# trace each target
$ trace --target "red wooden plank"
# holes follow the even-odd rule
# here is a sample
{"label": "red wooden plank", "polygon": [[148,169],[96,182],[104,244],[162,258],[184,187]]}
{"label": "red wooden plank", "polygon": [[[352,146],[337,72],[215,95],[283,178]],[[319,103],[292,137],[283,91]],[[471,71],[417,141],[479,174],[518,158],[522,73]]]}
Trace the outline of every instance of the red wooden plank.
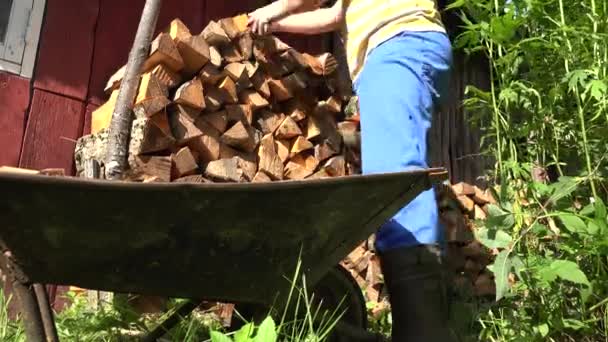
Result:
{"label": "red wooden plank", "polygon": [[53,168],[64,168],[68,174],[73,174],[73,158],[75,142],[81,132],[83,124],[84,102],[40,90],[35,88],[25,134],[20,162],[21,167],[34,169]]}
{"label": "red wooden plank", "polygon": [[19,157],[24,130],[27,108],[29,103],[30,89],[30,80],[6,73],[0,72],[0,146],[2,147],[0,151],[0,165],[17,166],[19,161]]}
{"label": "red wooden plank", "polygon": [[[89,89],[89,101],[100,106],[109,98],[102,92],[107,81],[120,67],[126,63],[136,32],[143,7],[144,0],[105,0],[101,2],[100,12],[95,35],[95,47],[92,65],[92,71]],[[182,0],[180,1],[164,1],[160,16],[157,25],[157,33],[164,28],[175,18],[180,18],[195,34],[202,30],[204,15],[204,3],[200,0]]]}
{"label": "red wooden plank", "polygon": [[57,0],[48,2],[46,11],[45,20],[41,33],[38,62],[36,69],[34,86],[37,88],[83,100],[87,98],[93,48],[95,28],[99,10],[99,0]]}

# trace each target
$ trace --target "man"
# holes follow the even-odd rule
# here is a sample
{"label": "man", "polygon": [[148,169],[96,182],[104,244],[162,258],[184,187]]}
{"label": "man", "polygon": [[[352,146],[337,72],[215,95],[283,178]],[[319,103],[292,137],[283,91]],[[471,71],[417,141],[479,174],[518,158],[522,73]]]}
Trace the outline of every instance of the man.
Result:
{"label": "man", "polygon": [[[340,30],[345,45],[348,64],[355,91],[359,98],[362,142],[362,172],[367,174],[427,167],[427,134],[434,110],[446,94],[452,58],[450,43],[434,0],[338,0],[331,8],[319,8],[321,0],[278,0],[249,14],[249,23],[252,30],[260,35],[272,32],[286,32],[300,34],[317,34]],[[376,236],[376,246],[379,254],[392,308],[393,322],[392,341],[452,341],[447,323],[448,315],[445,284],[442,276],[440,247],[442,239],[434,190],[430,190],[421,194],[380,228]]]}

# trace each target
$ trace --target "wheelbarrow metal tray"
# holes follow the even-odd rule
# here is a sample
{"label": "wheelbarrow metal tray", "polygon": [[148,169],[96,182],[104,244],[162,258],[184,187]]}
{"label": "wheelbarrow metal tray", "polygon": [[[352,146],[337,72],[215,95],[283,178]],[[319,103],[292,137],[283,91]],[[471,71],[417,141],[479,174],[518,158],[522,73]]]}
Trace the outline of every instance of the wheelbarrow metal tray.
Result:
{"label": "wheelbarrow metal tray", "polygon": [[25,278],[25,282],[72,285],[90,289],[204,299],[265,303],[273,301],[279,291],[286,292],[300,253],[304,270],[311,286],[399,209],[432,184],[432,169],[396,173],[311,180],[248,184],[131,183],[0,173],[0,215],[2,222],[0,241],[5,256],[3,264],[15,269]]}

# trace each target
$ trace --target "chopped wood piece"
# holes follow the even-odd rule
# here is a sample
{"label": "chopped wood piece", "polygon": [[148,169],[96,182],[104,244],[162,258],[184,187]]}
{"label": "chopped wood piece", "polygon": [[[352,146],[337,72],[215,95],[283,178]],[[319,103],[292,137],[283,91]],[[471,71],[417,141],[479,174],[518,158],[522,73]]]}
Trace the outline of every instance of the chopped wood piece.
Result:
{"label": "chopped wood piece", "polygon": [[276,130],[285,119],[285,115],[282,113],[274,113],[268,110],[261,110],[258,116],[257,122],[258,126],[264,134],[274,133]]}
{"label": "chopped wood piece", "polygon": [[237,48],[237,47],[231,44],[229,44],[222,47],[220,53],[224,59],[227,63],[240,62],[244,60],[243,56]]}
{"label": "chopped wood piece", "polygon": [[337,69],[337,62],[333,55],[330,53],[325,53],[317,57],[318,61],[320,62],[323,73],[321,74],[324,76],[328,76],[334,73]]}
{"label": "chopped wood piece", "polygon": [[216,68],[220,68],[221,67],[223,62],[223,58],[218,49],[214,46],[210,46],[210,59],[209,63],[216,67]]}
{"label": "chopped wood piece", "polygon": [[275,36],[271,35],[268,35],[260,37],[256,37],[253,48],[255,57],[257,61],[264,62],[268,62],[268,57],[276,54],[281,53],[290,49],[290,47]]}
{"label": "chopped wood piece", "polygon": [[173,157],[173,161],[175,173],[175,178],[179,178],[185,176],[196,174],[198,167],[196,160],[188,147],[182,147]]}
{"label": "chopped wood piece", "polygon": [[156,177],[163,182],[170,182],[171,178],[171,157],[153,156],[134,156],[130,162],[127,178],[134,181],[142,181],[146,178],[152,177]]}
{"label": "chopped wood piece", "polygon": [[118,96],[119,90],[117,89],[112,92],[109,100],[92,112],[91,119],[91,134],[95,134],[104,129],[109,128],[113,113],[116,103]]}
{"label": "chopped wood piece", "polygon": [[322,105],[330,112],[335,113],[340,113],[342,109],[342,101],[336,96],[331,96],[325,101],[324,101]]}
{"label": "chopped wood piece", "polygon": [[173,180],[174,183],[212,183],[211,181],[205,178],[201,175],[190,175],[192,176],[187,176],[183,177]]}
{"label": "chopped wood piece", "polygon": [[161,131],[164,135],[172,137],[173,135],[169,121],[168,115],[166,111],[162,111],[154,115],[149,118],[154,125],[161,130]]}
{"label": "chopped wood piece", "polygon": [[198,154],[198,160],[201,165],[203,165],[211,161],[220,159],[220,133],[204,121],[199,119],[196,123],[196,126],[203,134],[194,138],[187,143],[190,149]]}
{"label": "chopped wood piece", "polygon": [[316,75],[321,76],[323,76],[323,66],[319,60],[319,59],[307,53],[303,53],[302,55],[311,72]]}
{"label": "chopped wood piece", "polygon": [[307,76],[303,73],[297,72],[289,75],[283,78],[283,82],[285,86],[289,89],[292,94],[299,93],[307,88]]}
{"label": "chopped wood piece", "polygon": [[233,80],[229,77],[225,77],[219,84],[218,87],[223,93],[224,98],[225,102],[230,103],[238,103],[239,98],[236,90],[236,86]]}
{"label": "chopped wood piece", "polygon": [[285,114],[290,116],[294,121],[299,122],[306,118],[306,113],[310,111],[310,107],[309,109],[304,102],[299,99],[295,98],[290,100],[285,103]]}
{"label": "chopped wood piece", "polygon": [[222,159],[214,161],[208,163],[205,169],[205,175],[210,178],[216,180],[220,181],[233,182],[245,182],[249,180],[241,167],[241,158],[237,157],[234,157],[229,159]]}
{"label": "chopped wood piece", "polygon": [[135,156],[148,153],[159,152],[168,149],[176,141],[173,137],[166,134],[149,118],[138,118],[133,121],[131,130],[131,134],[129,148],[129,155]]}
{"label": "chopped wood piece", "polygon": [[219,46],[230,43],[230,39],[227,34],[221,26],[220,24],[215,21],[210,21],[208,25],[204,29],[201,34],[210,45]]}
{"label": "chopped wood piece", "polygon": [[287,116],[278,128],[275,134],[278,139],[290,139],[302,135],[302,131],[297,124],[292,118]]}
{"label": "chopped wood piece", "polygon": [[495,282],[488,273],[484,273],[479,276],[476,280],[474,284],[474,292],[475,296],[481,296],[479,297],[488,296],[495,296],[496,290]]}
{"label": "chopped wood piece", "polygon": [[0,166],[0,173],[2,172],[7,173],[28,174],[32,175],[36,175],[40,174],[40,170],[35,170],[23,168],[7,166]]}
{"label": "chopped wood piece", "polygon": [[264,172],[260,171],[258,171],[252,180],[252,183],[261,183],[270,182],[272,181],[270,177]]}
{"label": "chopped wood piece", "polygon": [[271,79],[267,82],[272,95],[276,100],[280,102],[288,100],[292,98],[293,94],[287,86],[283,80]]}
{"label": "chopped wood piece", "polygon": [[234,18],[224,18],[219,20],[219,22],[221,26],[226,33],[228,37],[232,40],[238,37],[240,33],[244,32],[239,30],[242,27],[237,26],[237,23]]}
{"label": "chopped wood piece", "polygon": [[173,134],[179,145],[189,140],[202,135],[201,131],[194,123],[201,112],[189,107],[178,104],[171,107],[170,111],[169,120]]}
{"label": "chopped wood piece", "polygon": [[259,167],[259,171],[265,172],[271,179],[276,180],[282,180],[284,171],[283,165],[282,161],[276,152],[274,139],[271,134],[268,134],[263,137],[258,150]]}
{"label": "chopped wood piece", "polygon": [[252,58],[253,54],[253,39],[250,33],[246,32],[248,33],[244,33],[239,39],[238,42],[238,46],[240,54],[242,55],[244,60],[249,60]]}
{"label": "chopped wood piece", "polygon": [[345,160],[343,156],[337,156],[331,158],[325,163],[324,167],[330,175],[334,176],[335,177],[345,176],[346,172],[346,169]]}
{"label": "chopped wood piece", "polygon": [[472,231],[468,228],[467,223],[465,218],[459,210],[449,210],[441,214],[441,219],[445,224],[446,229],[445,233],[447,241],[459,243],[467,243],[473,240],[474,238]]}
{"label": "chopped wood piece", "polygon": [[209,46],[202,35],[196,35],[194,36],[190,36],[186,38],[179,39],[177,43],[178,50],[184,61],[184,67],[183,72],[187,75],[192,75],[198,72],[211,58]]}
{"label": "chopped wood piece", "polygon": [[232,18],[233,23],[234,27],[238,33],[239,35],[248,31],[249,16],[246,14],[240,14],[240,15],[233,17]]}
{"label": "chopped wood piece", "polygon": [[219,112],[204,114],[200,116],[199,120],[203,120],[209,124],[219,132],[223,133],[227,130],[228,126],[228,115],[226,111],[219,111]]}
{"label": "chopped wood piece", "polygon": [[236,82],[245,74],[246,70],[246,68],[245,64],[241,63],[230,63],[224,67],[225,72]]}
{"label": "chopped wood piece", "polygon": [[237,93],[239,93],[239,94],[248,89],[252,87],[252,85],[251,81],[247,76],[245,72],[242,77],[236,82]]}
{"label": "chopped wood piece", "polygon": [[242,121],[248,124],[252,124],[253,118],[253,114],[252,107],[246,104],[244,105],[227,105],[225,106],[227,117],[229,123],[235,123],[238,121]]}
{"label": "chopped wood piece", "polygon": [[221,137],[221,142],[246,152],[253,152],[256,147],[256,140],[251,126],[245,124],[243,121],[239,120],[236,124],[226,131]]}
{"label": "chopped wood piece", "polygon": [[169,25],[163,32],[168,33],[171,37],[176,43],[180,40],[189,38],[192,35],[189,29],[180,19],[176,18],[176,19],[172,20]]}
{"label": "chopped wood piece", "polygon": [[344,121],[339,123],[338,124],[338,130],[343,136],[344,134],[345,133],[353,133],[358,131],[358,125],[356,122],[350,121]]}
{"label": "chopped wood piece", "polygon": [[152,74],[156,76],[159,81],[163,84],[169,89],[173,89],[181,84],[182,80],[180,75],[170,69],[163,64],[160,64],[152,70]]}
{"label": "chopped wood piece", "polygon": [[240,95],[240,101],[251,106],[252,110],[256,110],[265,107],[269,106],[269,102],[257,92],[253,90],[244,90]]}
{"label": "chopped wood piece", "polygon": [[451,186],[456,195],[475,195],[475,187],[469,184],[464,182],[461,182]]}
{"label": "chopped wood piece", "polygon": [[301,152],[306,150],[313,149],[313,144],[305,138],[301,136],[298,136],[294,141],[291,147],[290,154],[292,157]]}
{"label": "chopped wood piece", "polygon": [[459,195],[458,198],[458,200],[463,209],[470,213],[474,211],[475,203],[472,199],[465,195]]}
{"label": "chopped wood piece", "polygon": [[257,166],[258,162],[256,153],[248,153],[239,151],[232,148],[225,144],[221,143],[220,146],[220,159],[227,159],[237,157],[240,159],[241,167],[249,178],[253,178],[257,170]]}
{"label": "chopped wood piece", "polygon": [[206,88],[205,101],[205,106],[207,111],[214,112],[219,110],[222,106],[225,100],[223,92],[218,89],[218,88],[214,86],[210,86]]}
{"label": "chopped wood piece", "polygon": [[62,177],[66,176],[65,169],[61,168],[48,168],[40,170],[40,174],[42,175],[56,177]]}
{"label": "chopped wood piece", "polygon": [[296,180],[301,179],[303,179],[311,175],[314,172],[307,169],[299,164],[289,161],[285,167],[284,176],[288,179]]}
{"label": "chopped wood piece", "polygon": [[203,86],[199,78],[194,79],[185,83],[180,87],[175,92],[174,102],[180,104],[188,106],[202,111],[205,107],[205,102],[203,90]]}
{"label": "chopped wood piece", "polygon": [[320,144],[316,145],[314,151],[315,158],[321,162],[323,162],[328,159],[334,156],[339,152],[335,150],[331,144],[326,141],[325,141]]}
{"label": "chopped wood piece", "polygon": [[287,49],[288,56],[284,54],[283,53],[284,58],[289,58],[291,63],[295,63],[299,69],[308,69],[310,66],[308,62],[308,59],[301,53],[292,48],[288,50]]}
{"label": "chopped wood piece", "polygon": [[106,84],[104,91],[106,94],[110,93],[119,88],[119,87],[124,76],[124,74],[126,70],[126,65],[123,65],[121,68],[112,75]]}
{"label": "chopped wood piece", "polygon": [[290,152],[290,145],[291,145],[289,140],[285,140],[277,139],[275,141],[275,146],[277,153],[284,164],[287,160],[288,160]]}
{"label": "chopped wood piece", "polygon": [[303,153],[295,155],[292,159],[291,157],[290,162],[292,162],[298,164],[308,170],[312,172],[314,172],[317,168],[319,164],[319,162],[312,154],[304,153]]}
{"label": "chopped wood piece", "polygon": [[321,135],[321,129],[318,117],[313,115],[314,116],[309,116],[307,120],[307,126],[306,138],[310,140],[315,138]]}
{"label": "chopped wood piece", "polygon": [[493,204],[496,202],[495,201],[489,189],[487,189],[484,191],[479,188],[475,186],[474,189],[475,193],[473,195],[473,199],[478,205],[483,206],[489,203]]}
{"label": "chopped wood piece", "polygon": [[166,108],[171,103],[167,97],[168,95],[168,89],[155,75],[149,72],[142,76],[138,92],[133,109],[136,117],[149,117]]}
{"label": "chopped wood piece", "polygon": [[212,64],[208,63],[201,70],[199,76],[203,84],[207,84],[214,85],[216,84],[226,76],[225,72],[221,71]]}
{"label": "chopped wood piece", "polygon": [[152,69],[156,66],[162,63],[174,71],[177,72],[181,71],[184,67],[184,61],[179,52],[175,43],[169,34],[165,33],[161,33],[151,42],[150,55],[144,64],[142,69],[146,72]]}
{"label": "chopped wood piece", "polygon": [[263,72],[258,69],[254,74],[250,76],[250,80],[253,86],[260,94],[266,98],[271,98],[269,97],[274,96],[271,91],[269,84],[269,79]]}
{"label": "chopped wood piece", "polygon": [[330,178],[332,177],[324,168],[320,170],[307,178],[310,179],[317,179]]}
{"label": "chopped wood piece", "polygon": [[487,218],[487,213],[480,207],[476,203],[474,210],[474,218],[477,220],[486,220]]}

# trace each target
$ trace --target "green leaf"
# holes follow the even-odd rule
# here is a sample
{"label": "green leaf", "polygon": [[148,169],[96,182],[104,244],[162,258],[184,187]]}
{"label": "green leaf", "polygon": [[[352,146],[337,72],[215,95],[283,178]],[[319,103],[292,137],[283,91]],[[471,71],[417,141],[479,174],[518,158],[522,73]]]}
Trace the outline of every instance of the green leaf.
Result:
{"label": "green leaf", "polygon": [[495,278],[496,292],[496,301],[498,301],[504,297],[507,292],[509,288],[508,275],[512,266],[511,261],[508,257],[509,253],[508,250],[502,250],[496,257],[492,270],[494,274]]}
{"label": "green leaf", "polygon": [[587,233],[587,226],[584,221],[575,214],[567,213],[560,213],[558,217],[561,220],[565,227],[567,229],[571,232],[581,234]]}
{"label": "green leaf", "polygon": [[553,194],[549,197],[549,202],[555,203],[561,199],[570,195],[576,188],[578,184],[577,179],[572,177],[563,176],[559,178],[558,182],[551,185],[551,187],[553,190]]}
{"label": "green leaf", "polygon": [[582,329],[586,327],[585,323],[575,319],[563,319],[564,328],[565,327],[569,329],[578,330]]}
{"label": "green leaf", "polygon": [[488,204],[488,217],[486,221],[486,225],[490,228],[507,230],[511,228],[515,223],[515,218],[513,214],[504,210],[496,205],[492,204]]}
{"label": "green leaf", "polygon": [[598,197],[599,198],[595,198],[595,217],[598,224],[603,230],[607,230],[608,228],[608,216],[606,207],[602,199]]}
{"label": "green leaf", "polygon": [[478,230],[477,235],[478,240],[485,246],[491,249],[498,248],[500,249],[508,247],[512,241],[512,237],[507,233],[501,230],[490,229],[483,227]]}
{"label": "green leaf", "polygon": [[536,329],[542,337],[546,337],[548,335],[549,331],[549,326],[545,323],[536,327]]}
{"label": "green leaf", "polygon": [[256,342],[274,342],[277,340],[277,336],[275,324],[274,320],[269,316],[262,322],[262,323],[258,329],[258,331],[254,340]]}
{"label": "green leaf", "polygon": [[252,337],[254,330],[255,327],[253,323],[248,323],[242,327],[235,333],[234,337],[234,341],[237,342],[247,342],[254,341],[249,337]]}
{"label": "green leaf", "polygon": [[589,92],[592,98],[596,99],[598,101],[602,100],[604,95],[607,91],[607,87],[605,82],[598,80],[593,80],[588,84],[586,89],[586,93]]}
{"label": "green leaf", "polygon": [[220,332],[215,331],[211,331],[210,336],[211,334],[211,341],[214,342],[233,342],[233,340],[229,337]]}
{"label": "green leaf", "polygon": [[582,272],[577,264],[571,261],[565,260],[556,260],[552,262],[550,267],[554,272],[556,276],[562,279],[573,282],[578,284],[589,285],[589,282],[585,274]]}

